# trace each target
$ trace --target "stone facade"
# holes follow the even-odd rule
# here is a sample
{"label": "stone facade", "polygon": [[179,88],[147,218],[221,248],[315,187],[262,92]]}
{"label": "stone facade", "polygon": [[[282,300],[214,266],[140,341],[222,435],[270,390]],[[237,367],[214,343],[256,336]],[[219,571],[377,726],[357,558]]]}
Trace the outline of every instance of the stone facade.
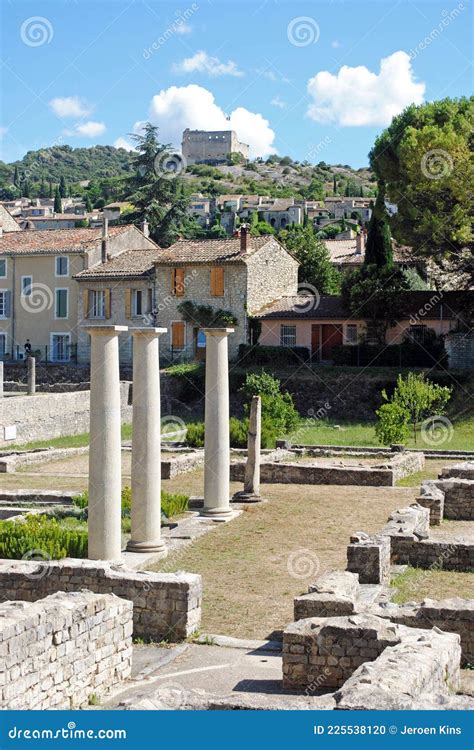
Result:
{"label": "stone facade", "polygon": [[133,635],[158,641],[165,639],[176,642],[185,639],[199,628],[201,617],[202,583],[199,575],[188,573],[169,574],[130,570],[123,565],[91,560],[63,559],[65,560],[38,563],[22,561],[5,561],[0,563],[0,597],[5,599],[33,601],[59,591],[68,592],[86,589],[99,594],[111,593],[133,602]]}
{"label": "stone facade", "polygon": [[449,365],[450,369],[470,370],[474,370],[474,335],[472,332],[468,333],[451,333],[445,337],[445,346],[448,357]]}
{"label": "stone facade", "polygon": [[240,153],[246,161],[249,157],[249,146],[239,141],[236,131],[231,130],[225,131],[215,131],[193,130],[186,128],[183,133],[182,140],[182,153],[185,164],[204,163],[215,165],[227,162],[230,153]]}
{"label": "stone facade", "polygon": [[0,671],[0,708],[37,710],[52,709],[72,709],[87,705],[91,695],[101,697],[131,675],[132,645],[132,603],[111,594],[98,595],[86,592],[55,594],[32,604],[24,601],[10,601],[0,605],[0,649],[2,656]]}
{"label": "stone facade", "polygon": [[[29,396],[17,396],[3,399],[0,405],[0,446],[7,447],[9,443],[25,443],[37,440],[42,440],[88,432],[90,413],[89,407],[90,397],[90,391],[78,391],[76,392],[41,394]],[[132,407],[129,403],[130,383],[121,383],[121,396],[122,422],[131,422]],[[6,428],[15,426],[17,435],[11,440],[5,440],[4,436]]]}

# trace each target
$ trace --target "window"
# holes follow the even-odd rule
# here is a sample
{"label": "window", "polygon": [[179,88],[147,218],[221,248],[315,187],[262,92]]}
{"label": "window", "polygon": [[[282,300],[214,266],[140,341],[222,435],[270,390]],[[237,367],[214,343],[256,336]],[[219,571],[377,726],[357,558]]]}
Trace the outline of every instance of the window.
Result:
{"label": "window", "polygon": [[68,289],[55,289],[55,317],[58,319],[64,319],[68,317]]}
{"label": "window", "polygon": [[407,338],[414,343],[423,344],[425,337],[425,333],[427,329],[427,325],[411,325],[407,330]]}
{"label": "window", "polygon": [[68,276],[69,272],[69,260],[67,256],[60,256],[55,259],[55,274],[57,277]]}
{"label": "window", "polygon": [[9,318],[10,316],[11,295],[10,291],[4,290],[0,290],[0,318]]}
{"label": "window", "polygon": [[224,296],[224,269],[220,267],[215,268],[211,268],[210,275],[210,292],[212,296],[217,296],[219,297]]}
{"label": "window", "polygon": [[346,342],[349,344],[356,344],[357,342],[357,325],[355,324],[348,324],[346,327]]}
{"label": "window", "polygon": [[171,322],[171,347],[173,350],[184,349],[185,347],[185,323],[181,321]]}
{"label": "window", "polygon": [[176,268],[172,270],[172,293],[176,296],[183,296],[185,289],[185,268]]}
{"label": "window", "polygon": [[51,360],[56,362],[65,361],[69,361],[70,357],[70,334],[59,334],[51,333]]}
{"label": "window", "polygon": [[25,297],[27,296],[31,296],[32,292],[33,280],[33,276],[21,276],[21,295]]}
{"label": "window", "polygon": [[105,296],[105,290],[92,290],[89,294],[89,298],[90,302],[89,307],[89,314],[91,318],[106,318],[106,311],[105,307],[106,303]]}
{"label": "window", "polygon": [[137,317],[141,316],[144,312],[143,307],[143,295],[142,290],[132,290],[132,316]]}
{"label": "window", "polygon": [[7,339],[7,334],[5,333],[0,333],[0,359],[4,358],[6,353]]}
{"label": "window", "polygon": [[5,259],[0,259],[0,278],[6,278],[7,276],[7,260]]}
{"label": "window", "polygon": [[296,346],[296,325],[281,325],[280,334],[280,345],[283,346],[293,347]]}

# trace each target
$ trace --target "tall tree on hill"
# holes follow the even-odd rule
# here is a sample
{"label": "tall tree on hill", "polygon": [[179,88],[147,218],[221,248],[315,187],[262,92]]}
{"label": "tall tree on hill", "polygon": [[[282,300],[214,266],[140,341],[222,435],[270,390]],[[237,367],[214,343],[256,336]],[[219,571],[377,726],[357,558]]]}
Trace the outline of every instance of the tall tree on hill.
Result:
{"label": "tall tree on hill", "polygon": [[19,180],[19,176],[18,167],[19,166],[15,165],[13,181],[13,184],[17,187],[19,187],[20,182]]}
{"label": "tall tree on hill", "polygon": [[185,235],[190,226],[190,222],[187,212],[189,201],[185,193],[183,182],[179,175],[183,165],[169,144],[161,144],[158,138],[158,128],[149,122],[144,125],[142,133],[130,135],[136,146],[135,163],[135,174],[129,178],[126,188],[135,209],[128,215],[131,221],[139,222],[148,219],[151,237],[161,246],[170,246],[181,234]]}
{"label": "tall tree on hill", "polygon": [[54,194],[53,189],[53,184],[51,180],[49,182],[48,193],[48,197],[49,199],[53,199]]}
{"label": "tall tree on hill", "polygon": [[62,211],[62,204],[60,191],[58,187],[56,187],[54,197],[54,212],[59,215]]}
{"label": "tall tree on hill", "polygon": [[367,243],[366,245],[364,263],[367,265],[374,265],[380,268],[393,266],[393,252],[391,236],[387,212],[385,206],[384,192],[383,185],[380,185],[375,204],[372,210],[372,215],[369,223]]}
{"label": "tall tree on hill", "polygon": [[335,174],[333,177],[333,195],[337,195],[337,182]]}
{"label": "tall tree on hill", "polygon": [[21,187],[22,196],[28,198],[30,197],[30,189],[28,180],[25,177],[22,182]]}
{"label": "tall tree on hill", "polygon": [[64,176],[61,176],[60,179],[59,187],[59,191],[61,198],[66,198],[68,194],[68,190],[66,182]]}
{"label": "tall tree on hill", "polygon": [[47,197],[47,190],[45,181],[44,177],[42,177],[39,189],[39,197],[43,199]]}
{"label": "tall tree on hill", "polygon": [[91,199],[88,193],[86,193],[84,199],[86,212],[91,212],[93,209]]}

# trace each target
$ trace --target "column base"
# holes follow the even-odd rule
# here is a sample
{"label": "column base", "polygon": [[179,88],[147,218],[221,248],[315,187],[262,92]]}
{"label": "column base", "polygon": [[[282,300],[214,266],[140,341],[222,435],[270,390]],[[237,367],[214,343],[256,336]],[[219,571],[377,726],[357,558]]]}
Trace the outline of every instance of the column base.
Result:
{"label": "column base", "polygon": [[126,549],[127,552],[142,553],[161,553],[164,558],[167,554],[167,549],[164,540],[150,541],[135,541],[131,539],[127,542]]}
{"label": "column base", "polygon": [[230,520],[235,516],[235,511],[230,508],[225,508],[223,509],[218,507],[212,508],[207,508],[203,507],[199,512],[199,516],[206,519],[225,522],[225,521]]}
{"label": "column base", "polygon": [[230,502],[241,503],[253,503],[266,502],[260,495],[250,492],[243,491],[239,491],[234,494]]}

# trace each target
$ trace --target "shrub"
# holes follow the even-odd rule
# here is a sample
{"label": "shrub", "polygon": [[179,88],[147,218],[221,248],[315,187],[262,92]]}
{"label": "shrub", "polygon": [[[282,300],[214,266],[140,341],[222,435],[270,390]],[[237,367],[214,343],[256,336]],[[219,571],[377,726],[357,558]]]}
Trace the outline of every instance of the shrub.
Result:
{"label": "shrub", "polygon": [[248,402],[245,406],[245,412],[249,414],[250,400],[255,395],[260,395],[262,406],[262,446],[264,442],[263,437],[265,431],[265,447],[273,447],[276,438],[293,431],[299,422],[299,415],[294,405],[292,397],[289,393],[282,393],[280,387],[280,381],[266,372],[260,373],[249,373],[241,389]]}
{"label": "shrub", "polygon": [[0,556],[9,559],[20,559],[31,556],[31,560],[37,556],[43,559],[60,559],[66,557],[83,558],[87,556],[87,531],[63,527],[56,519],[43,515],[31,515],[20,521],[0,521]]}
{"label": "shrub", "polygon": [[198,422],[196,423],[191,423],[187,424],[186,440],[186,444],[191,447],[197,448],[204,447],[204,442],[205,428],[203,422]]}
{"label": "shrub", "polygon": [[300,346],[293,347],[279,346],[269,346],[241,344],[239,347],[238,359],[240,364],[245,366],[256,365],[265,365],[282,366],[296,364],[309,360],[310,356],[310,352],[308,348]]}
{"label": "shrub", "polygon": [[380,442],[384,445],[389,445],[395,443],[404,443],[408,440],[410,432],[408,424],[409,418],[409,414],[406,409],[396,403],[385,403],[378,409],[376,413],[379,418],[379,420],[375,427],[376,434]]}
{"label": "shrub", "polygon": [[428,367],[447,366],[447,357],[442,341],[438,340],[423,345],[408,341],[401,344],[387,346],[368,344],[336,346],[332,348],[332,358],[335,365],[342,365],[366,367],[370,366],[417,367]]}
{"label": "shrub", "polygon": [[[183,494],[173,494],[162,490],[161,495],[161,507],[166,516],[170,517],[187,509],[189,497]],[[132,494],[130,486],[124,486],[121,494],[122,512],[122,531],[129,531],[129,524],[123,522],[130,519],[132,503]],[[88,493],[87,491],[73,498],[74,504],[80,508],[86,508],[88,504]]]}

